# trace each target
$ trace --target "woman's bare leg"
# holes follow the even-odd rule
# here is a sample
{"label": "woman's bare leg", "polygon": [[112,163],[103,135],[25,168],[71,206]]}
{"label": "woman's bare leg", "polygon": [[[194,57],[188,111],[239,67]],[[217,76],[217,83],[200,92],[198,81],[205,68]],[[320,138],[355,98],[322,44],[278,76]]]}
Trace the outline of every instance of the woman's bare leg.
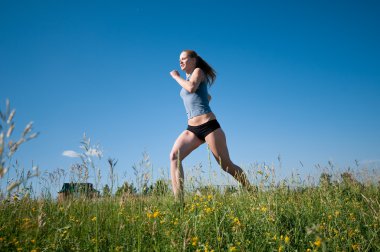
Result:
{"label": "woman's bare leg", "polygon": [[241,183],[243,187],[247,188],[251,187],[249,181],[246,175],[242,169],[238,166],[233,163],[230,158],[227,146],[225,134],[221,128],[219,128],[206,136],[206,141],[217,162],[218,162],[222,169],[232,175],[237,181]]}
{"label": "woman's bare leg", "polygon": [[172,150],[170,154],[170,161],[172,184],[173,192],[176,199],[182,201],[183,199],[183,186],[184,176],[182,164],[182,160],[187,156],[195,149],[205,142],[203,142],[195,136],[195,134],[187,130],[185,130],[177,139],[174,144]]}

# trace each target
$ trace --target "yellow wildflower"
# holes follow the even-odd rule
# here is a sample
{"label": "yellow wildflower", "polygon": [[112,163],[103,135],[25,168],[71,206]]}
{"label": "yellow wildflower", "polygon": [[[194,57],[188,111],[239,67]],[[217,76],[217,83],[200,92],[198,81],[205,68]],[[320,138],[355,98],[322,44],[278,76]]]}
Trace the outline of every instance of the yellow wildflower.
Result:
{"label": "yellow wildflower", "polygon": [[285,244],[289,244],[290,243],[290,239],[289,236],[287,236],[284,238]]}
{"label": "yellow wildflower", "polygon": [[241,225],[240,221],[236,216],[233,220],[233,223],[236,225],[240,226]]}
{"label": "yellow wildflower", "polygon": [[263,206],[262,208],[261,206],[261,211],[264,212],[268,211],[267,210],[267,208]]}
{"label": "yellow wildflower", "polygon": [[193,237],[192,240],[192,244],[193,246],[197,246],[198,241],[198,237]]}
{"label": "yellow wildflower", "polygon": [[208,195],[208,201],[211,201],[212,199],[212,195]]}
{"label": "yellow wildflower", "polygon": [[235,246],[231,246],[230,248],[229,246],[229,252],[233,252],[238,250],[237,249]]}
{"label": "yellow wildflower", "polygon": [[159,215],[160,214],[159,211],[155,211],[153,214],[153,218],[157,218]]}
{"label": "yellow wildflower", "polygon": [[278,252],[280,252],[284,251],[284,248],[281,244],[278,249]]}
{"label": "yellow wildflower", "polygon": [[90,220],[93,222],[95,222],[97,219],[97,217],[95,216]]}
{"label": "yellow wildflower", "polygon": [[208,252],[209,251],[208,248],[209,250],[209,245],[207,241],[204,247],[204,252]]}
{"label": "yellow wildflower", "polygon": [[316,247],[320,247],[321,245],[321,239],[319,236],[314,243],[314,244]]}
{"label": "yellow wildflower", "polygon": [[206,214],[207,213],[208,214],[212,212],[212,208],[208,207],[205,209]]}

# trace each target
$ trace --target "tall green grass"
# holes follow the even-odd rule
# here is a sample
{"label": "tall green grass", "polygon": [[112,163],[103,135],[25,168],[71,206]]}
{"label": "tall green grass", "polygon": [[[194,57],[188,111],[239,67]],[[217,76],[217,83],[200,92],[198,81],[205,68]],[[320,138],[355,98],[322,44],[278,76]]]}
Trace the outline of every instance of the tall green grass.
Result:
{"label": "tall green grass", "polygon": [[7,251],[380,251],[379,227],[380,223],[379,186],[352,183],[346,184],[342,182],[325,186],[290,188],[284,185],[251,192],[238,191],[233,193],[224,193],[214,190],[186,194],[186,204],[184,208],[175,203],[171,195],[109,197],[90,200],[76,199],[60,203],[54,200],[41,199],[35,200],[29,198],[4,200],[0,206],[0,251]]}
{"label": "tall green grass", "polygon": [[[49,185],[60,182],[65,175],[63,170],[48,174],[48,179],[34,170],[19,175],[11,179],[4,186],[4,178],[16,164],[12,157],[22,144],[36,137],[36,133],[31,133],[31,124],[27,125],[18,141],[10,139],[15,127],[13,120],[15,112],[10,108],[8,100],[6,111],[1,113],[0,144],[0,251],[201,251],[380,251],[380,184],[375,184],[373,179],[367,183],[363,180],[359,182],[348,172],[342,174],[341,178],[331,182],[330,174],[322,174],[319,185],[301,183],[297,180],[277,182],[274,168],[255,166],[253,171],[248,173],[257,190],[247,191],[229,187],[225,190],[202,183],[198,176],[190,177],[185,196],[185,206],[176,202],[162,179],[153,190],[148,190],[152,183],[152,168],[148,155],[144,154],[142,162],[133,167],[137,182],[138,190],[133,190],[133,184],[125,184],[124,188],[116,196],[112,194],[115,179],[114,168],[117,162],[113,159],[109,159],[111,185],[106,196],[92,199],[76,198],[60,202],[51,196]],[[87,182],[91,170],[95,176],[95,186],[99,190],[100,168],[92,158],[101,156],[101,152],[84,136],[81,147],[83,154],[67,150],[66,155],[78,158],[82,162],[73,164],[70,171],[70,182]],[[33,188],[25,182],[35,176],[43,186],[40,196],[32,195]],[[199,174],[199,168],[194,173]]]}

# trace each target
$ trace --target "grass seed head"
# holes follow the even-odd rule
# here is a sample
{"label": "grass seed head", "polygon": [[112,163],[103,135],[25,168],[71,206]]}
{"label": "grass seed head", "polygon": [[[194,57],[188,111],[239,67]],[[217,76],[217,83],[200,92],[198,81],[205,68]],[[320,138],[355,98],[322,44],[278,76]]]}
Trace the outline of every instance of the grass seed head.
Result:
{"label": "grass seed head", "polygon": [[13,131],[15,127],[15,125],[13,122],[12,124],[9,128],[7,132],[6,138],[7,137],[8,138],[10,138],[10,136],[11,136]]}
{"label": "grass seed head", "polygon": [[8,118],[7,123],[7,124],[11,124],[12,121],[14,117],[16,111],[17,110],[13,109]]}

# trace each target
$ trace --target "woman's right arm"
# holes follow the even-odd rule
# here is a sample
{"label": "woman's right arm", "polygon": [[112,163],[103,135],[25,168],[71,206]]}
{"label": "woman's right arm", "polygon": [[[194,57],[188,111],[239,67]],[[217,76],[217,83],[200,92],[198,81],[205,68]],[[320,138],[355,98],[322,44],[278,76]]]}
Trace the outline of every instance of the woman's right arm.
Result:
{"label": "woman's right arm", "polygon": [[178,71],[174,70],[170,72],[171,75],[178,83],[180,85],[186,90],[191,93],[194,93],[197,89],[199,85],[202,81],[204,77],[203,78],[204,73],[203,72],[200,68],[196,68],[193,72],[192,76],[191,77],[188,81],[180,77]]}

